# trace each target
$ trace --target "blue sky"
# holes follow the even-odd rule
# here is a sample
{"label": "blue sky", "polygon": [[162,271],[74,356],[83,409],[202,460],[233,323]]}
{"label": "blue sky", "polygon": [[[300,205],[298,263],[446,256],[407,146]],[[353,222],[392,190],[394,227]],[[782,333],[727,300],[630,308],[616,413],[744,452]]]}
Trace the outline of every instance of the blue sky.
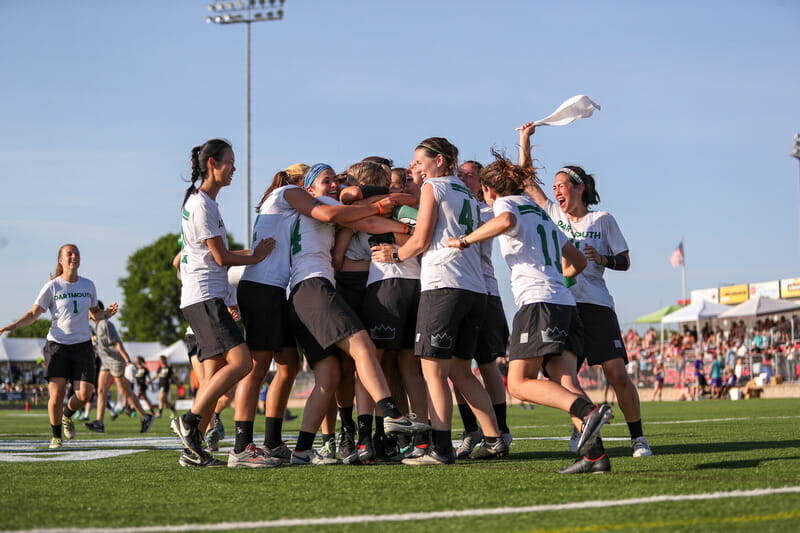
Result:
{"label": "blue sky", "polygon": [[[667,261],[682,236],[686,236],[687,290],[800,276],[798,162],[787,154],[794,134],[800,132],[800,73],[797,54],[800,2],[790,0],[639,2],[308,1],[286,0],[284,21],[256,23],[252,28],[252,196],[255,203],[275,171],[296,162],[327,162],[339,169],[368,155],[385,155],[406,166],[418,141],[430,136],[446,136],[459,148],[463,159],[489,160],[492,145],[516,155],[517,125],[546,116],[571,95],[586,94],[603,107],[594,116],[565,127],[542,127],[533,139],[548,192],[557,168],[577,163],[596,175],[602,209],[614,214],[630,246],[632,270],[605,274],[623,324],[681,298],[681,275]],[[117,280],[124,275],[127,256],[166,233],[177,232],[190,148],[210,137],[227,136],[235,145],[238,167],[233,184],[219,195],[226,224],[237,240],[244,241],[244,27],[205,24],[206,6],[202,0],[41,2],[5,0],[0,19],[0,157],[3,162],[3,193],[0,199],[0,257],[2,261],[0,323],[7,324],[27,311],[55,266],[58,246],[71,241],[82,251],[81,274],[95,281],[102,300],[123,302]]]}

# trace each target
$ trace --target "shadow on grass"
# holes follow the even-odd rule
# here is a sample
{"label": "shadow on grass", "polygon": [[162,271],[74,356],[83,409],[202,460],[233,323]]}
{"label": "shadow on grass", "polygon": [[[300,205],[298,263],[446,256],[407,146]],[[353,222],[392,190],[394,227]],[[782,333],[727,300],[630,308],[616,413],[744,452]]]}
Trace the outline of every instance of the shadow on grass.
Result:
{"label": "shadow on grass", "polygon": [[[651,442],[651,446],[655,455],[675,455],[741,452],[761,450],[770,450],[792,448],[800,448],[800,440],[783,440],[779,441],[750,441],[726,442],[710,441],[706,443],[695,443],[664,445],[660,445]],[[628,455],[631,447],[610,447],[606,442],[606,448],[610,456]]]}
{"label": "shadow on grass", "polygon": [[699,464],[694,468],[698,470],[717,469],[751,469],[759,466],[763,463],[770,461],[783,461],[788,460],[795,461],[800,459],[797,455],[793,457],[783,457],[775,458],[755,459],[747,460],[727,461]]}

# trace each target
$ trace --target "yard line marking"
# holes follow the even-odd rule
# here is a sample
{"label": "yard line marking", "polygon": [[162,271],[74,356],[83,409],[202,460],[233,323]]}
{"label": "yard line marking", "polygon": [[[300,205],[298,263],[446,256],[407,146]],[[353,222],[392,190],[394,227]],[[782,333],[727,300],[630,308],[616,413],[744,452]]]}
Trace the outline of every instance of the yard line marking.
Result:
{"label": "yard line marking", "polygon": [[265,521],[241,522],[232,522],[213,524],[186,524],[170,526],[165,525],[122,528],[99,528],[63,529],[65,528],[23,530],[27,533],[52,533],[56,532],[75,533],[145,533],[161,531],[175,532],[273,528],[282,527],[299,527],[403,521],[412,520],[420,521],[427,520],[546,512],[551,511],[577,510],[615,506],[641,505],[666,502],[696,501],[769,496],[779,494],[800,493],[800,486],[764,489],[680,495],[665,495],[617,500],[590,501],[518,507],[509,507],[410,513],[379,515],[363,515],[316,518],[284,519]]}

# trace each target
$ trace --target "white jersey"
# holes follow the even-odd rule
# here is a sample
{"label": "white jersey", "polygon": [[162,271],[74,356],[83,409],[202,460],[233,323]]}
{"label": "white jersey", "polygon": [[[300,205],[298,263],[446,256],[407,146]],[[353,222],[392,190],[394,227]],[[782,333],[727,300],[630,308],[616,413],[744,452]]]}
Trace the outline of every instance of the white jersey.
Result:
{"label": "white jersey", "polygon": [[67,345],[77,344],[91,340],[92,335],[89,323],[89,309],[97,307],[97,297],[95,285],[92,281],[79,276],[76,282],[70,283],[59,276],[49,281],[41,290],[35,302],[39,307],[50,311],[52,321],[47,336],[47,340]]}
{"label": "white jersey", "polygon": [[227,249],[227,232],[220,214],[218,204],[202,191],[197,191],[188,198],[182,210],[181,250],[180,270],[182,285],[180,307],[184,308],[190,305],[217,298],[225,298],[229,286],[226,267],[217,264],[206,242],[207,240],[218,236],[222,238],[223,244]]}
{"label": "white jersey", "polygon": [[355,230],[347,246],[345,253],[345,257],[351,260],[360,261],[366,260],[367,261],[371,260],[371,248],[368,241],[371,235],[372,234],[356,231]]}
{"label": "white jersey", "polygon": [[285,198],[286,190],[300,188],[294,185],[287,185],[273,190],[261,206],[254,225],[252,241],[254,245],[264,238],[272,238],[276,241],[274,250],[262,261],[253,265],[247,265],[240,279],[285,289],[289,282],[290,272],[290,244],[294,227],[299,214]]}
{"label": "white jersey", "polygon": [[[291,236],[291,280],[290,284],[292,289],[303,280],[318,277],[328,279],[335,287],[334,271],[331,260],[331,251],[335,238],[335,225],[330,223],[324,223],[305,215],[300,214],[295,222]],[[343,205],[338,201],[326,196],[321,196],[314,199],[326,205]]]}
{"label": "white jersey", "polygon": [[[487,295],[500,297],[498,284],[496,279],[492,262],[493,240],[487,240],[479,243],[480,247],[482,271]],[[481,219],[481,225],[494,218],[494,213],[491,207],[484,203],[479,203]]]}
{"label": "white jersey", "polygon": [[426,179],[422,187],[431,186],[438,209],[437,221],[434,228],[430,247],[422,254],[421,287],[422,291],[444,288],[456,288],[484,294],[486,290],[482,272],[479,246],[460,250],[446,246],[449,237],[457,237],[470,233],[480,225],[480,210],[476,199],[460,179],[450,176]]}
{"label": "white jersey", "polygon": [[496,217],[508,211],[516,217],[516,225],[499,236],[500,250],[511,270],[511,278],[512,290],[517,307],[535,303],[549,303],[575,306],[575,300],[563,280],[561,262],[562,251],[568,240],[566,236],[537,204],[527,196],[513,195],[499,198],[494,202],[493,209]]}
{"label": "white jersey", "polygon": [[[566,213],[562,212],[557,203],[548,200],[546,206],[547,212],[578,249],[582,250],[585,244],[589,244],[601,255],[616,255],[629,250],[628,246],[615,220],[611,214],[603,211],[590,211],[578,221],[571,221]],[[605,267],[589,260],[587,266],[584,271],[575,278],[576,282],[570,289],[577,302],[582,303],[587,303],[614,308],[614,303],[603,277]]]}
{"label": "white jersey", "polygon": [[[367,286],[373,283],[384,280],[397,278],[406,279],[420,279],[421,268],[419,258],[413,257],[399,263],[371,262],[368,275]],[[395,246],[396,249],[400,247]]]}

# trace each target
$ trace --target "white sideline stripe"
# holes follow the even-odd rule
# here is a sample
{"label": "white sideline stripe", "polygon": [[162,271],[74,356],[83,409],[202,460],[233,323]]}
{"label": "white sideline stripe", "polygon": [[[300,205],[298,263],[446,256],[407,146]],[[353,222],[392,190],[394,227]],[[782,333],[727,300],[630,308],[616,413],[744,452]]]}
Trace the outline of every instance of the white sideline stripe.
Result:
{"label": "white sideline stripe", "polygon": [[81,532],[98,533],[145,533],[161,531],[175,532],[273,528],[282,527],[300,527],[401,521],[414,520],[418,521],[427,520],[531,513],[635,505],[668,502],[695,501],[768,496],[777,494],[800,493],[800,486],[778,488],[680,495],[665,495],[617,500],[604,500],[530,506],[477,509],[379,515],[364,515],[298,519],[284,519],[268,521],[240,522],[230,522],[214,524],[186,524],[170,526],[165,525],[107,529],[103,528],[73,529],[39,529],[27,530],[27,533],[47,533],[60,532],[77,533]]}

